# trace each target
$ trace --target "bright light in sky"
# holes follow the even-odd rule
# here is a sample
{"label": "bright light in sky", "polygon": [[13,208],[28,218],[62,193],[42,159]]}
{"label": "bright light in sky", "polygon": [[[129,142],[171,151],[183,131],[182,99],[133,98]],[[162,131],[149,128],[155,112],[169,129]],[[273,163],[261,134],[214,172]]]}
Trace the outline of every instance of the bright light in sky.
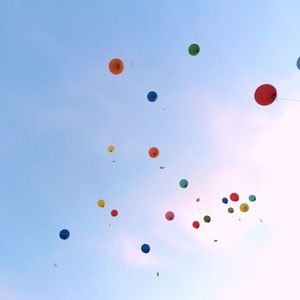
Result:
{"label": "bright light in sky", "polygon": [[[298,238],[300,147],[299,137],[300,121],[300,70],[296,67],[300,56],[299,38],[300,34],[299,1],[254,1],[245,4],[240,1],[141,1],[44,1],[37,3],[30,1],[4,0],[0,2],[1,65],[0,70],[1,174],[0,183],[1,202],[0,219],[0,298],[4,300],[76,300],[117,299],[198,300],[299,299],[298,280],[300,267]],[[254,99],[255,88],[265,83],[273,84],[278,93],[276,100],[269,106],[258,105]],[[234,192],[239,193],[240,201],[224,204],[221,200]],[[110,73],[109,62],[114,58],[120,58],[125,64],[111,67],[117,75]],[[69,229],[70,235],[60,239],[59,234],[62,229]],[[240,212],[240,203],[249,204],[249,212]],[[174,219],[166,220],[165,213],[174,211]],[[258,199],[250,203],[248,197],[253,194]],[[201,224],[199,228],[192,227],[195,220]],[[203,221],[206,215],[210,216],[211,222]],[[228,207],[234,207],[234,213],[228,213]]]}

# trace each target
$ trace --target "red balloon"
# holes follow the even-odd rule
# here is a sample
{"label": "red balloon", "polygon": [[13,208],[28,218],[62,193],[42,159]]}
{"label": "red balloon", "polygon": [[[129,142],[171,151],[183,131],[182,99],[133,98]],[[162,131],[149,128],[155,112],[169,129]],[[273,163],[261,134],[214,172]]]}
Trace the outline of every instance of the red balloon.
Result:
{"label": "red balloon", "polygon": [[168,211],[167,213],[166,211],[165,218],[169,221],[170,221],[174,219],[175,215],[172,211]]}
{"label": "red balloon", "polygon": [[239,199],[239,195],[237,193],[234,193],[230,194],[230,199],[233,201],[238,201]]}
{"label": "red balloon", "polygon": [[111,214],[114,218],[115,217],[118,215],[118,211],[115,209],[114,208],[111,212]]}
{"label": "red balloon", "polygon": [[269,105],[272,103],[273,103],[277,96],[277,91],[275,87],[269,84],[263,84],[257,88],[255,92],[254,97],[257,103],[264,106]]}
{"label": "red balloon", "polygon": [[200,227],[200,223],[198,221],[194,221],[193,224],[192,224],[194,228],[198,229]]}

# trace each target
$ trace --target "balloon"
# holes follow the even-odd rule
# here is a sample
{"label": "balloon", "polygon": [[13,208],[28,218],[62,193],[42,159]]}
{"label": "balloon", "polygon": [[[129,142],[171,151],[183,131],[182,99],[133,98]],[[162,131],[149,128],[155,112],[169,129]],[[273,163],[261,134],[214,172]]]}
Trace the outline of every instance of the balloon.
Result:
{"label": "balloon", "polygon": [[109,153],[110,151],[111,153],[115,151],[115,147],[113,145],[109,145],[107,149]]}
{"label": "balloon", "polygon": [[147,244],[143,244],[141,247],[141,251],[144,253],[149,253],[150,251],[150,246]]}
{"label": "balloon", "polygon": [[256,201],[256,196],[255,195],[251,195],[248,197],[249,201],[253,202]]}
{"label": "balloon", "polygon": [[300,56],[297,61],[297,67],[300,71]]}
{"label": "balloon", "polygon": [[111,216],[115,217],[118,216],[118,211],[115,209],[114,208],[111,212]]}
{"label": "balloon", "polygon": [[195,56],[200,52],[200,48],[198,44],[191,44],[188,49],[188,51],[190,55]]}
{"label": "balloon", "polygon": [[109,63],[108,67],[110,71],[111,72],[116,75],[121,74],[123,72],[124,68],[124,64],[122,60],[118,58],[113,58]]}
{"label": "balloon", "polygon": [[180,185],[180,187],[185,188],[188,186],[188,181],[185,179],[181,179],[179,183]]}
{"label": "balloon", "polygon": [[69,238],[70,234],[70,232],[66,229],[64,229],[60,231],[59,235],[62,240],[65,240]]}
{"label": "balloon", "polygon": [[151,147],[148,152],[149,156],[153,158],[155,158],[159,156],[159,149],[155,147]]}
{"label": "balloon", "polygon": [[192,224],[194,228],[198,229],[200,227],[200,223],[198,221],[194,221]]}
{"label": "balloon", "polygon": [[157,100],[158,96],[156,92],[154,91],[150,91],[147,95],[148,100],[151,102],[155,102]]}
{"label": "balloon", "polygon": [[211,221],[211,217],[207,215],[205,217],[204,215],[204,220],[207,224],[208,223]]}
{"label": "balloon", "polygon": [[225,196],[222,200],[223,203],[226,204],[228,203],[228,200]]}
{"label": "balloon", "polygon": [[98,205],[98,206],[103,208],[105,205],[105,200],[101,199],[100,200],[99,199],[97,203]]}
{"label": "balloon", "polygon": [[236,202],[237,201],[239,200],[239,195],[236,193],[232,193],[230,196],[230,198],[231,200]]}
{"label": "balloon", "polygon": [[242,203],[240,206],[241,213],[242,212],[247,212],[249,209],[249,205],[245,203]]}
{"label": "balloon", "polygon": [[233,213],[234,211],[235,210],[231,207],[229,207],[228,210],[229,213]]}
{"label": "balloon", "polygon": [[269,84],[263,84],[257,88],[255,92],[254,97],[257,103],[264,106],[269,105],[272,103],[273,103],[277,96],[277,91],[275,87]]}
{"label": "balloon", "polygon": [[165,218],[169,221],[170,221],[174,219],[175,215],[172,211],[168,211],[167,213],[166,211]]}

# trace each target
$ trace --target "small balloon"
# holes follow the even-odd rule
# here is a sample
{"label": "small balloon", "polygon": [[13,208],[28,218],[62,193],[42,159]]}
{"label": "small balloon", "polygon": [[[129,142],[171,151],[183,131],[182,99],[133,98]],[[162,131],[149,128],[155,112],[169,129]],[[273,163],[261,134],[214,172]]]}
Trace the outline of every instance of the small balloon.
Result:
{"label": "small balloon", "polygon": [[257,88],[255,92],[254,97],[257,103],[264,106],[272,104],[275,100],[277,96],[277,91],[275,87],[269,84],[263,84]]}
{"label": "small balloon", "polygon": [[149,253],[150,251],[150,246],[147,244],[143,244],[141,247],[141,251],[144,253]]}
{"label": "small balloon", "polygon": [[297,67],[300,71],[300,56],[297,61]]}
{"label": "small balloon", "polygon": [[208,223],[211,221],[211,217],[207,215],[205,217],[204,215],[204,220],[207,224]]}
{"label": "small balloon", "polygon": [[159,156],[159,152],[160,153],[158,148],[156,147],[151,147],[148,151],[148,153],[151,158],[155,158]]}
{"label": "small balloon", "polygon": [[121,74],[123,72],[124,68],[124,64],[122,60],[118,58],[116,58],[112,59],[109,63],[109,69],[112,74],[117,75]]}
{"label": "small balloon", "polygon": [[245,203],[242,203],[240,206],[240,211],[243,212],[247,212],[249,209],[249,205]]}
{"label": "small balloon", "polygon": [[100,201],[99,199],[97,203],[99,207],[104,207],[105,205],[105,201],[102,199],[100,199]]}
{"label": "small balloon", "polygon": [[179,183],[181,188],[186,188],[188,185],[188,181],[185,179],[181,179]]}
{"label": "small balloon", "polygon": [[239,195],[236,193],[231,193],[230,198],[231,200],[236,202],[237,201],[239,200]]}
{"label": "small balloon", "polygon": [[200,227],[200,223],[198,221],[194,221],[192,224],[195,229],[198,229]]}
{"label": "small balloon", "polygon": [[115,217],[118,216],[118,211],[115,209],[114,208],[111,212],[111,216]]}
{"label": "small balloon", "polygon": [[233,213],[234,211],[235,210],[231,207],[229,207],[228,210],[229,213]]}
{"label": "small balloon", "polygon": [[199,54],[200,50],[200,48],[198,44],[191,44],[188,49],[188,51],[190,55],[195,56]]}
{"label": "small balloon", "polygon": [[113,145],[109,145],[107,149],[109,151],[107,152],[113,153],[115,151],[115,147]]}
{"label": "small balloon", "polygon": [[175,216],[174,212],[170,211],[168,211],[167,213],[166,211],[165,217],[168,221],[172,221],[175,217]]}
{"label": "small balloon", "polygon": [[158,96],[156,92],[154,91],[150,91],[147,95],[148,100],[151,102],[155,102],[157,100]]}
{"label": "small balloon", "polygon": [[65,240],[69,238],[70,234],[70,232],[66,229],[64,229],[60,231],[59,235],[62,240]]}
{"label": "small balloon", "polygon": [[255,195],[251,195],[248,197],[249,201],[254,202],[256,201],[256,196]]}
{"label": "small balloon", "polygon": [[228,202],[228,200],[225,196],[223,199],[222,197],[222,202],[225,204],[229,203]]}

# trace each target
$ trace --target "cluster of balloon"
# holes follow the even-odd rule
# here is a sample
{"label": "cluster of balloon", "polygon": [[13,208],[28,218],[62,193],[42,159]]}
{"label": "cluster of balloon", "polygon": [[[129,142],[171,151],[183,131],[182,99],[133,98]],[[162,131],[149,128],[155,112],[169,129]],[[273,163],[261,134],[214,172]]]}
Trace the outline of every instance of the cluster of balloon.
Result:
{"label": "cluster of balloon", "polygon": [[160,152],[158,148],[156,147],[151,147],[148,151],[149,156],[152,158],[156,158],[158,157]]}
{"label": "cluster of balloon", "polygon": [[273,103],[275,100],[277,96],[277,91],[275,87],[273,85],[269,84],[263,84],[257,88],[254,94],[255,101],[259,104],[263,106],[269,105]]}
{"label": "cluster of balloon", "polygon": [[144,253],[146,253],[146,254],[150,252],[150,246],[147,244],[143,244],[141,247],[141,251]]}
{"label": "cluster of balloon", "polygon": [[[249,205],[246,203],[241,203],[239,208],[241,212],[247,212],[249,209]],[[230,198],[233,202],[237,202],[239,199],[239,195],[236,193],[232,193],[230,194]],[[256,196],[254,195],[250,195],[248,198],[249,201],[251,202],[255,202],[256,200]],[[228,200],[225,196],[223,199],[222,197],[222,202],[225,204],[229,203],[228,202]],[[229,207],[228,210],[229,213],[233,213],[234,211],[235,210],[231,207]]]}
{"label": "cluster of balloon", "polygon": [[172,221],[175,217],[175,216],[174,212],[170,211],[168,211],[167,213],[166,211],[165,217],[168,221]]}
{"label": "cluster of balloon", "polygon": [[185,179],[181,179],[179,183],[180,187],[183,188],[187,188],[188,184],[188,181]]}
{"label": "cluster of balloon", "polygon": [[151,102],[155,102],[157,100],[158,96],[156,92],[154,91],[150,91],[147,95],[147,99]]}
{"label": "cluster of balloon", "polygon": [[191,44],[188,49],[188,51],[190,55],[195,56],[199,54],[200,50],[200,48],[198,44]]}
{"label": "cluster of balloon", "polygon": [[70,236],[70,232],[66,229],[64,229],[60,231],[59,236],[62,240],[67,240]]}
{"label": "cluster of balloon", "polygon": [[124,68],[124,64],[122,60],[118,58],[113,58],[109,63],[109,69],[112,74],[117,75],[121,74],[123,72]]}

